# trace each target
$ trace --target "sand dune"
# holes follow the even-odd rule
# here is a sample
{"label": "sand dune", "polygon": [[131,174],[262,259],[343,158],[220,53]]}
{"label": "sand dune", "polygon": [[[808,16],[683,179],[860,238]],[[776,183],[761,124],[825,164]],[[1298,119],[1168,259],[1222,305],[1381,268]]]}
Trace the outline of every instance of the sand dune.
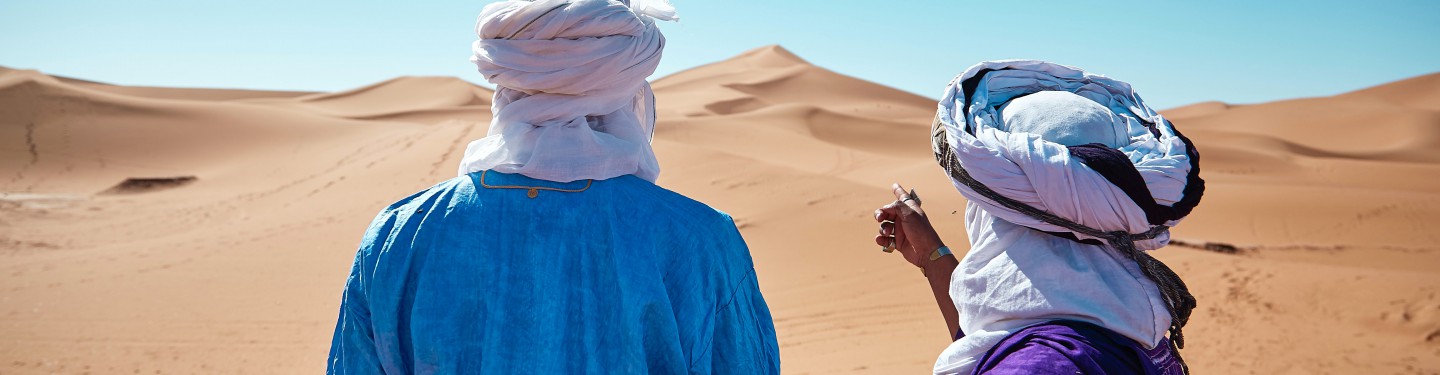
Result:
{"label": "sand dune", "polygon": [[731,59],[687,70],[656,80],[653,85],[658,97],[669,99],[660,104],[662,117],[700,117],[741,113],[781,104],[800,104],[818,107],[843,115],[894,121],[927,121],[934,115],[919,116],[933,110],[933,100],[873,83],[835,73],[813,65],[779,46],[767,46],[750,51]]}
{"label": "sand dune", "polygon": [[[452,77],[404,77],[338,93],[128,87],[0,68],[0,258],[1,373],[314,373],[322,370],[341,286],[359,236],[374,213],[389,202],[452,176],[465,143],[486,133],[491,91]],[[1192,247],[1174,246],[1155,253],[1184,276],[1200,299],[1184,352],[1197,373],[1432,373],[1440,371],[1440,234],[1428,227],[1440,218],[1440,74],[1434,74],[1335,96],[1246,105],[1209,102],[1163,111],[1200,147],[1209,190],[1200,208],[1175,234]],[[777,321],[785,373],[924,373],[948,339],[921,277],[903,261],[870,245],[872,209],[888,201],[888,184],[897,180],[919,190],[949,245],[964,250],[963,200],[935,165],[926,141],[934,100],[827,71],[776,45],[655,80],[660,119],[655,144],[664,168],[660,183],[733,214],[751,245],[763,287]],[[1234,255],[1199,249],[1207,242],[1234,247]]]}
{"label": "sand dune", "polygon": [[1231,108],[1231,105],[1223,102],[1215,101],[1206,101],[1169,109],[1164,111],[1166,118],[1172,121],[1183,121],[1192,118],[1217,113]]}
{"label": "sand dune", "polygon": [[295,106],[306,110],[331,116],[358,119],[376,119],[391,120],[406,119],[416,122],[448,118],[471,118],[488,110],[493,91],[453,77],[402,77],[347,91],[315,94],[284,100],[264,101],[270,103]]}
{"label": "sand dune", "polygon": [[[177,88],[134,86],[123,86],[66,77],[54,76],[56,81],[104,92],[147,98],[196,100],[229,100],[263,98],[277,98],[292,97],[313,94],[308,92],[230,89],[192,88]],[[0,75],[7,75],[18,70],[4,67],[0,67]]]}
{"label": "sand dune", "polygon": [[1440,73],[1433,73],[1427,75],[1395,82],[1340,95],[1336,98],[1345,98],[1367,100],[1376,102],[1396,104],[1419,109],[1440,110],[1440,87]]}

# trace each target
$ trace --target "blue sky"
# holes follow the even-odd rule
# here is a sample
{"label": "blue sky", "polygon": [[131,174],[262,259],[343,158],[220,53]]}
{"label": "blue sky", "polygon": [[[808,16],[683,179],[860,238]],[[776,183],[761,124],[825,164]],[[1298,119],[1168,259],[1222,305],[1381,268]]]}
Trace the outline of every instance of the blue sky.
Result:
{"label": "blue sky", "polygon": [[[1131,82],[1153,106],[1165,108],[1206,100],[1248,103],[1338,93],[1440,70],[1440,1],[1230,1],[1019,1],[674,0],[683,21],[662,26],[671,42],[657,77],[725,58],[762,45],[780,44],[819,66],[934,98],[954,75],[981,59],[1034,58],[1059,62]],[[240,2],[198,1],[0,0],[0,65],[121,84],[166,86],[317,90],[342,90],[401,75],[446,75],[481,81],[467,61],[475,17],[488,1],[258,0]]]}

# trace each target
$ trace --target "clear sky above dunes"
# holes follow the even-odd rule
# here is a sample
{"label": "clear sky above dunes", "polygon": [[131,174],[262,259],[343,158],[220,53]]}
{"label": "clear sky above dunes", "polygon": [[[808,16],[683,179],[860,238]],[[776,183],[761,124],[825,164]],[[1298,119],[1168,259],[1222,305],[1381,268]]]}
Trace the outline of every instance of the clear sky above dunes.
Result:
{"label": "clear sky above dunes", "polygon": [[[1165,108],[1208,100],[1247,103],[1299,97],[1329,95],[1440,70],[1440,1],[1033,1],[961,1],[675,0],[683,21],[662,25],[671,43],[657,77],[729,57],[761,45],[780,44],[821,67],[935,98],[953,76],[981,59],[1036,58],[1072,65],[1131,82],[1153,106]],[[0,65],[41,70],[53,74],[131,85],[313,90],[341,90],[401,75],[448,75],[481,82],[467,60],[476,14],[489,1],[259,0],[240,2],[196,1],[0,0]]]}

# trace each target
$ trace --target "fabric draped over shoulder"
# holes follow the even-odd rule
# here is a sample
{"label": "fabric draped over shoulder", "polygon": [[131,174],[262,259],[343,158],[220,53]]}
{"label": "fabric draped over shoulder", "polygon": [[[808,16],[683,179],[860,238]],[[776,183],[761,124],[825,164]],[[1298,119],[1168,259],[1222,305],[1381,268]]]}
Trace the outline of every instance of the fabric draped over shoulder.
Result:
{"label": "fabric draped over shoulder", "polygon": [[[961,315],[961,329],[968,335],[952,344],[936,363],[935,373],[965,373],[974,367],[976,358],[1011,333],[1038,322],[1063,319],[1095,324],[1150,347],[1160,344],[1168,329],[1177,344],[1184,346],[1179,332],[1195,303],[1177,275],[1144,251],[1161,248],[1170,241],[1168,228],[1175,226],[1197,205],[1205,186],[1199,176],[1198,151],[1173,125],[1148,105],[1124,82],[1057,64],[1031,60],[987,61],[973,66],[952,81],[940,101],[932,134],[937,159],[950,175],[955,187],[969,200],[966,223],[973,247],[952,276],[951,294]],[[1109,109],[1122,132],[1114,148],[1098,143],[1066,146],[1029,133],[1004,131],[1001,109],[1009,100],[1044,91],[1062,91],[1076,94]]]}
{"label": "fabric draped over shoulder", "polygon": [[650,181],[658,179],[659,165],[650,144],[655,125],[654,96],[646,80],[659,63],[665,41],[654,20],[677,20],[673,7],[663,0],[634,1],[633,7],[625,2],[605,0],[540,0],[536,1],[503,1],[486,6],[478,20],[472,60],[487,80],[497,86],[492,105],[493,119],[487,136],[468,145],[458,172],[462,175],[482,170],[521,174],[538,179],[561,182],[589,179],[604,179],[633,174]]}

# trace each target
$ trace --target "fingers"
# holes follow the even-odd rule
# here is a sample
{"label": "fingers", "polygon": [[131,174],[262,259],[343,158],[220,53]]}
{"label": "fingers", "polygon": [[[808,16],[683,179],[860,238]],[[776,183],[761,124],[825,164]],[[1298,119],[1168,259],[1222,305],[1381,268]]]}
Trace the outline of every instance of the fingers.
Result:
{"label": "fingers", "polygon": [[876,210],[875,215],[876,222],[895,221],[902,216],[901,208],[902,206],[897,202],[892,202]]}
{"label": "fingers", "polygon": [[892,193],[896,200],[895,202],[882,207],[876,211],[875,218],[878,221],[895,221],[900,217],[904,215],[902,208],[908,208],[913,211],[919,212],[923,212],[920,208],[921,203],[918,194],[913,190],[907,191],[904,186],[898,183],[892,183]]}
{"label": "fingers", "polygon": [[908,215],[914,214],[907,211],[918,211],[918,202],[912,193],[907,193],[903,186],[897,183],[892,185],[892,192],[896,200],[877,209],[874,214],[875,220],[880,223],[875,240],[876,244],[883,247],[902,246],[906,243],[905,234],[899,227],[898,222]]}
{"label": "fingers", "polygon": [[901,224],[898,220],[886,223],[882,223],[880,228],[881,234],[888,236],[892,242],[888,243],[898,247],[906,246],[907,242],[905,233],[900,226]]}
{"label": "fingers", "polygon": [[894,244],[897,229],[895,221],[881,221],[879,227],[875,240],[877,244],[883,247],[888,247]]}

